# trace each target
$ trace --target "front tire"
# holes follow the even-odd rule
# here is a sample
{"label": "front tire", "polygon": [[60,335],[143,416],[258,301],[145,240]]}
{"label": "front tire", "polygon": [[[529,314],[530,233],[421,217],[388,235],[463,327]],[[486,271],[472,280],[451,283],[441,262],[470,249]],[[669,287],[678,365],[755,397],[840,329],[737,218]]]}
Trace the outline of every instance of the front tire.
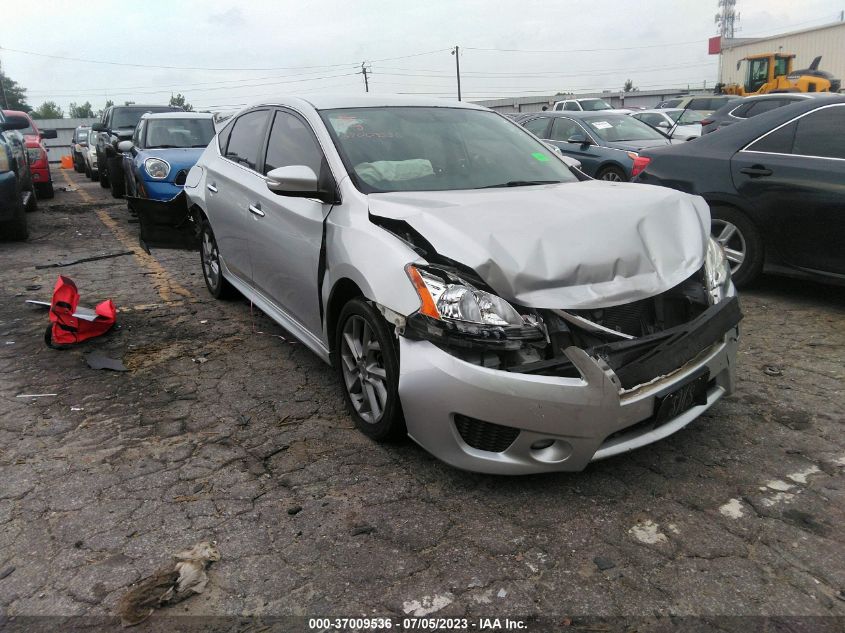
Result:
{"label": "front tire", "polygon": [[732,207],[714,206],[711,210],[711,234],[714,240],[722,246],[731,266],[731,273],[734,284],[738,287],[748,286],[756,280],[762,271],[764,260],[764,249],[762,239],[758,230],[752,221],[742,212]]}
{"label": "front tire", "polygon": [[204,280],[207,287],[212,296],[218,299],[230,299],[237,296],[237,291],[223,276],[219,250],[215,237],[208,221],[204,220],[201,227],[200,246],[200,257]]}
{"label": "front tire", "polygon": [[123,171],[121,167],[121,161],[118,157],[117,159],[109,159],[109,177],[111,188],[111,193],[113,198],[118,199],[122,198],[125,194],[125,183]]}
{"label": "front tire", "polygon": [[346,402],[359,430],[372,439],[379,441],[396,440],[406,435],[405,423],[398,394],[399,370],[399,360],[394,336],[382,316],[368,303],[359,297],[348,302],[342,309],[335,334],[336,366]]}

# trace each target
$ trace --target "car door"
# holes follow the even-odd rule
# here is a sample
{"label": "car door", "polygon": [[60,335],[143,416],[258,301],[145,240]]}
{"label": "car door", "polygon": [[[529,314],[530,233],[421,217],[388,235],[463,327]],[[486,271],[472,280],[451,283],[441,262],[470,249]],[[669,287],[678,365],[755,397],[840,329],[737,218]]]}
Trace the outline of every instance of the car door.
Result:
{"label": "car door", "polygon": [[767,235],[767,248],[774,249],[770,258],[791,266],[845,275],[845,249],[841,246],[845,240],[845,103],[824,106],[802,115],[762,136],[734,155],[731,161],[732,178],[738,192],[753,205],[764,219],[763,229]]}
{"label": "car door", "polygon": [[601,160],[599,148],[593,142],[589,144],[573,143],[568,142],[573,135],[582,135],[591,140],[591,135],[576,120],[566,117],[555,117],[548,136],[547,141],[560,149],[562,153],[578,160],[582,163],[582,171],[593,177]]}
{"label": "car door", "polygon": [[[321,336],[322,328],[318,282],[318,272],[323,233],[323,223],[332,205],[310,198],[284,196],[271,191],[264,184],[251,192],[250,207],[250,247],[252,254],[253,284],[256,289],[312,333]],[[323,152],[310,125],[296,113],[285,109],[279,109],[274,112],[266,150],[263,169],[265,175],[274,169],[294,165],[306,165],[324,179],[330,176]]]}
{"label": "car door", "polygon": [[213,157],[208,163],[208,173],[206,177],[206,210],[225,266],[235,275],[246,283],[252,283],[251,244],[251,231],[262,230],[254,222],[250,208],[256,202],[256,193],[266,189],[265,180],[260,171],[272,110],[265,108],[249,111],[237,117],[221,137],[226,143],[221,149],[221,155]]}

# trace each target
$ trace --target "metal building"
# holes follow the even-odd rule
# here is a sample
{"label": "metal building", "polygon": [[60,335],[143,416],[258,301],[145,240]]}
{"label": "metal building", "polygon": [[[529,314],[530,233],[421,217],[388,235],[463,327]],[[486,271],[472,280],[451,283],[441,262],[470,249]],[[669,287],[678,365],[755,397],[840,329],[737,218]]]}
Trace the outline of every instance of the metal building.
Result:
{"label": "metal building", "polygon": [[737,63],[747,56],[765,53],[792,53],[796,55],[793,65],[794,70],[808,68],[815,57],[822,56],[820,69],[830,72],[837,78],[845,80],[845,22],[840,21],[823,26],[762,38],[742,38],[722,40],[721,45],[719,76],[722,83],[744,83],[747,64],[743,62],[737,70]]}

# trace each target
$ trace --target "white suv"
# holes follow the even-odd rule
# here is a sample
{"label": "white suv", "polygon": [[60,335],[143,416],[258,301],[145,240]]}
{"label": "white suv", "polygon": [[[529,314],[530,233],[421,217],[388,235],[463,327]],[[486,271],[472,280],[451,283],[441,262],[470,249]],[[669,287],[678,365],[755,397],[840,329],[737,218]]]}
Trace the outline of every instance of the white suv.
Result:
{"label": "white suv", "polygon": [[604,100],[599,98],[585,98],[581,99],[571,99],[554,102],[553,110],[558,111],[603,111],[612,113],[629,114],[633,111],[627,109],[618,109],[614,108]]}

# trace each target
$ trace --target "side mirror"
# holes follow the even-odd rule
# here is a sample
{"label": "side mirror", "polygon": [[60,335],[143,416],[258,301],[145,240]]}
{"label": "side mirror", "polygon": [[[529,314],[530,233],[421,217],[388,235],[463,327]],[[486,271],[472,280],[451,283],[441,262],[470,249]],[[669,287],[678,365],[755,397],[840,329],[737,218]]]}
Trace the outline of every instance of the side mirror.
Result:
{"label": "side mirror", "polygon": [[108,129],[103,123],[99,122],[96,122],[92,124],[91,129],[96,132],[106,132],[110,131]]}
{"label": "side mirror", "polygon": [[670,123],[668,121],[662,120],[663,121],[659,121],[656,125],[656,127],[661,128],[670,129],[671,127]]}
{"label": "side mirror", "polygon": [[577,144],[582,145],[589,145],[590,142],[586,134],[581,133],[577,133],[572,135],[567,139],[567,143]]}
{"label": "side mirror", "polygon": [[321,189],[318,177],[312,169],[304,165],[292,165],[274,169],[269,172],[266,177],[267,188],[277,194],[292,197],[315,198],[325,202],[331,201],[334,197],[332,193]]}
{"label": "side mirror", "polygon": [[56,139],[58,136],[57,130],[53,129],[47,129],[43,130],[40,130],[40,137],[43,139]]}
{"label": "side mirror", "polygon": [[0,122],[0,131],[18,130],[25,129],[29,126],[28,121],[20,117],[16,117],[12,118],[9,118],[2,122]]}
{"label": "side mirror", "polygon": [[123,140],[117,144],[117,150],[122,153],[126,153],[131,151],[134,147],[132,142],[127,140]]}

